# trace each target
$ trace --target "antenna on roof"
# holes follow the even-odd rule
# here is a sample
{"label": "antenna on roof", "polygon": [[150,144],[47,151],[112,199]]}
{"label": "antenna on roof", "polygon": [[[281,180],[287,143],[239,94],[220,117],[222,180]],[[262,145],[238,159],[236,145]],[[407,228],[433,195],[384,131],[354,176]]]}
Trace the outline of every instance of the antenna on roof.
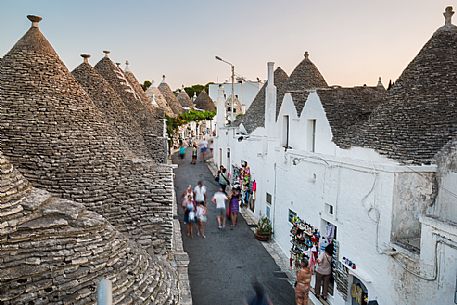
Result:
{"label": "antenna on roof", "polygon": [[104,56],[108,58],[110,53],[110,51],[106,50],[105,50],[102,52],[106,55]]}
{"label": "antenna on roof", "polygon": [[307,50],[304,54],[305,59],[309,59],[309,54]]}
{"label": "antenna on roof", "polygon": [[83,59],[83,63],[89,64],[88,59],[90,58],[90,54],[80,54],[80,55]]}
{"label": "antenna on roof", "polygon": [[32,23],[32,27],[34,27],[38,28],[38,24],[42,19],[42,17],[34,15],[27,15],[27,17]]}
{"label": "antenna on roof", "polygon": [[448,6],[447,8],[446,6],[445,12],[443,14],[445,17],[445,26],[453,25],[452,24],[452,17],[454,13],[453,8],[452,6]]}

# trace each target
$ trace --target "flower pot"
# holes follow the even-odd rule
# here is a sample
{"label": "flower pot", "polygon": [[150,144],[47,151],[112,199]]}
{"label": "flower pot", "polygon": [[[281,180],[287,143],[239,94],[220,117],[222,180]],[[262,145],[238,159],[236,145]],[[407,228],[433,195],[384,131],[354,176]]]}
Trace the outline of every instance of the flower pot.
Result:
{"label": "flower pot", "polygon": [[255,232],[255,238],[258,240],[262,241],[266,241],[270,240],[271,236],[271,234],[269,233],[263,233]]}

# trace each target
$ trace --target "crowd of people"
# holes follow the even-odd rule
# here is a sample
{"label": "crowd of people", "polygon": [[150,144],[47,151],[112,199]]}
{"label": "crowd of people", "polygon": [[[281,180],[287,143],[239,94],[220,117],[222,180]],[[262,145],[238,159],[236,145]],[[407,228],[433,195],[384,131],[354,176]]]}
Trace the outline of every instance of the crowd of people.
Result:
{"label": "crowd of people", "polygon": [[[234,229],[238,222],[238,215],[240,210],[241,190],[239,186],[231,187],[230,178],[226,168],[224,166],[220,166],[215,178],[219,186],[218,189],[209,200],[207,189],[201,179],[194,188],[190,184],[183,193],[181,197],[182,201],[181,205],[184,215],[184,223],[186,226],[186,234],[189,238],[193,238],[195,232],[197,237],[206,238],[205,231],[206,224],[208,220],[208,201],[216,206],[216,220],[219,230],[224,230],[228,219],[230,222],[230,229]],[[312,275],[316,273],[315,295],[321,299],[326,300],[328,295],[329,283],[331,276],[331,267],[332,261],[333,245],[329,244],[315,262],[310,263],[305,258],[301,262],[300,267],[296,274],[295,291],[295,300],[297,305],[306,305],[308,304]],[[253,287],[256,295],[246,304],[260,304],[271,305],[272,303],[259,283],[254,283]],[[197,144],[192,142],[192,160],[191,164],[195,164],[197,160]],[[186,149],[185,143],[181,143],[179,154],[181,159],[185,159]],[[202,157],[202,161],[204,161],[206,151],[205,144],[200,143],[200,150]]]}
{"label": "crowd of people", "polygon": [[210,140],[211,144],[204,138],[199,142],[191,138],[190,138],[186,140],[180,140],[179,144],[179,148],[178,152],[180,159],[184,159],[186,154],[187,148],[191,148],[191,154],[192,158],[191,160],[191,164],[196,164],[198,159],[198,155],[200,154],[200,158],[203,163],[206,159],[208,152],[212,155],[212,140]]}
{"label": "crowd of people", "polygon": [[[195,225],[197,226],[196,235],[206,239],[205,230],[208,212],[207,205],[208,199],[206,186],[202,183],[204,182],[199,180],[196,186],[189,185],[182,195],[182,201],[181,205],[184,215],[184,219],[183,220],[187,228],[186,235],[192,239]],[[240,202],[240,192],[235,188],[232,189],[229,195],[226,194],[227,184],[225,187],[221,187],[215,192],[210,201],[216,208],[216,220],[218,225],[218,229],[222,230],[226,228],[227,217],[230,221],[230,229],[234,229],[237,225]]]}

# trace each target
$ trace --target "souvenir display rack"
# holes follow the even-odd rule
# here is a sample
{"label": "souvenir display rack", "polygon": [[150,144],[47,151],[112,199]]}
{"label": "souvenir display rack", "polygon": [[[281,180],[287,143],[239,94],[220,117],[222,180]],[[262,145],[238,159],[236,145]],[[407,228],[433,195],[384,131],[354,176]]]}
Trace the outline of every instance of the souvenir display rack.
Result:
{"label": "souvenir display rack", "polygon": [[292,245],[291,249],[290,266],[292,269],[293,267],[298,268],[302,259],[305,258],[309,260],[313,246],[317,247],[320,236],[318,229],[300,219],[298,216],[294,216],[291,221],[292,227],[290,232],[291,236],[291,243]]}

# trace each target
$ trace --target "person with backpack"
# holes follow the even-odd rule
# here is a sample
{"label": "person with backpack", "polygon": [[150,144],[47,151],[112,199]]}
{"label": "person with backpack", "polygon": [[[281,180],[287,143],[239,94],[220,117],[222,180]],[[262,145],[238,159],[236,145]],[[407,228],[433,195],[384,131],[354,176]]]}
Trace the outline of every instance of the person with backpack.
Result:
{"label": "person with backpack", "polygon": [[219,185],[222,189],[225,194],[226,194],[226,189],[229,184],[229,180],[226,173],[226,168],[222,167],[219,174],[218,175],[218,181]]}

